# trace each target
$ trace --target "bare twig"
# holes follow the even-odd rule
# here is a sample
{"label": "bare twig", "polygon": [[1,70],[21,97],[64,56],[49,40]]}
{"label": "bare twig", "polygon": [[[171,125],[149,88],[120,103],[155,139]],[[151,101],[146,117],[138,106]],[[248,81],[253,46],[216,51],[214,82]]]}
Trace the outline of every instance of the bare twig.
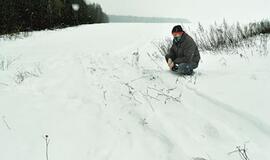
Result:
{"label": "bare twig", "polygon": [[146,97],[150,95],[146,95],[141,92],[140,92],[149,105],[152,111],[155,112],[154,106],[153,108],[151,101]]}
{"label": "bare twig", "polygon": [[147,54],[151,60],[155,63],[160,70],[164,70],[152,57],[148,52]]}
{"label": "bare twig", "polygon": [[5,118],[5,116],[2,116],[2,119],[4,123],[9,130],[11,130],[11,128]]}
{"label": "bare twig", "polygon": [[165,96],[165,97],[173,100],[180,103],[182,101],[179,99],[181,96],[181,95],[178,97],[174,97],[170,95],[162,93],[158,93],[158,96]]}
{"label": "bare twig", "polygon": [[163,92],[163,90],[159,90],[155,88],[151,87],[149,87],[147,88],[158,92]]}
{"label": "bare twig", "polygon": [[181,93],[178,97],[174,97],[168,94],[164,93],[164,89],[160,90],[155,88],[149,87],[147,88],[153,90],[157,92],[157,98],[159,96],[163,96],[167,99],[165,99],[165,104],[167,101],[167,100],[171,99],[172,100],[180,103],[181,102],[180,97],[181,99]]}
{"label": "bare twig", "polygon": [[139,56],[139,52],[137,49],[137,52],[133,52],[132,55],[132,66],[134,66],[138,67],[140,55]]}
{"label": "bare twig", "polygon": [[49,151],[48,153],[49,149],[49,146],[50,140],[48,135],[45,135],[43,138],[45,139],[46,149],[46,160],[49,160]]}
{"label": "bare twig", "polygon": [[17,72],[14,79],[17,84],[23,83],[22,82],[26,79],[32,77],[39,77],[42,73],[41,68],[40,70],[40,65],[36,64],[35,69],[31,71],[17,71]]}
{"label": "bare twig", "polygon": [[159,42],[153,42],[154,45],[158,50],[160,54],[160,56],[164,57],[167,53],[168,54],[173,43],[172,39],[171,38],[167,38]]}
{"label": "bare twig", "polygon": [[[141,104],[143,103],[141,102],[140,101],[136,99],[135,94],[134,96],[135,92],[136,92],[134,87],[133,87],[128,83],[121,83],[121,84],[126,86],[128,89],[128,94],[132,97],[126,96],[126,97],[130,98],[132,101],[132,99],[136,101]],[[121,95],[124,96],[126,95]]]}
{"label": "bare twig", "polygon": [[178,76],[175,82],[175,84],[178,84],[180,76],[179,78]]}
{"label": "bare twig", "polygon": [[130,80],[130,84],[131,83],[144,78],[151,77],[151,75],[145,75],[147,76],[142,76],[135,79]]}
{"label": "bare twig", "polygon": [[147,92],[148,93],[144,94],[141,92],[139,92],[143,95],[155,100],[160,101],[159,99],[150,95],[149,94],[148,90],[149,91],[147,88]]}
{"label": "bare twig", "polygon": [[140,124],[143,126],[147,125],[148,123],[146,120],[146,118],[144,118],[140,120]]}
{"label": "bare twig", "polygon": [[20,55],[12,59],[8,58],[6,58],[0,61],[0,69],[3,70],[8,70],[11,65],[22,56]]}
{"label": "bare twig", "polygon": [[104,90],[103,93],[103,95],[105,106],[107,106],[107,100],[106,96],[107,90]]}
{"label": "bare twig", "polygon": [[120,95],[129,99],[129,100],[133,100],[139,103],[140,104],[144,104],[138,100],[137,100],[135,96],[129,96],[122,94]]}
{"label": "bare twig", "polygon": [[167,89],[168,94],[169,92],[174,90],[178,87],[175,87]]}
{"label": "bare twig", "polygon": [[135,89],[128,83],[121,83],[124,85],[129,89],[129,94],[133,95],[135,91],[134,92]]}
{"label": "bare twig", "polygon": [[237,146],[235,150],[231,152],[227,153],[230,155],[234,153],[239,153],[240,158],[243,160],[250,160],[248,156],[246,151],[247,151],[246,147],[245,143],[243,147],[239,146]]}

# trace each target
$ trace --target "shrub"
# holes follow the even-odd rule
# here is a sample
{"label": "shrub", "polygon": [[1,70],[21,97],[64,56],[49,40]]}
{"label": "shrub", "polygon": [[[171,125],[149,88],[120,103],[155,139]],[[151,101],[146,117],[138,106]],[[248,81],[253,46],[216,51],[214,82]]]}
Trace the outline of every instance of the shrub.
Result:
{"label": "shrub", "polygon": [[201,50],[214,51],[226,49],[229,49],[242,46],[243,45],[242,41],[249,42],[246,40],[248,40],[252,37],[254,37],[261,34],[269,34],[270,32],[270,21],[266,20],[261,20],[263,21],[259,22],[250,23],[247,25],[242,26],[238,23],[229,26],[225,19],[221,25],[216,25],[218,24],[211,25],[209,30],[206,30],[199,22],[198,28],[194,34],[194,39]]}
{"label": "shrub", "polygon": [[173,41],[169,38],[165,38],[167,39],[157,42],[155,42],[153,43],[156,48],[158,49],[159,53],[161,53],[162,56],[164,56],[169,53],[171,47],[173,43]]}
{"label": "shrub", "polygon": [[[197,43],[198,47],[201,51],[215,51],[213,52],[221,51],[227,49],[233,49],[239,47],[247,47],[251,46],[255,44],[255,40],[253,37],[260,35],[260,44],[257,46],[263,49],[263,55],[267,55],[267,46],[268,36],[270,32],[270,20],[263,20],[260,22],[249,23],[248,25],[240,25],[238,21],[236,24],[229,25],[224,19],[222,25],[215,24],[210,26],[209,29],[204,28],[199,22],[198,27],[194,33],[193,32],[195,42]],[[157,42],[153,43],[158,50],[161,55],[164,56],[169,53],[171,47],[173,42],[171,38],[165,38],[167,39]]]}

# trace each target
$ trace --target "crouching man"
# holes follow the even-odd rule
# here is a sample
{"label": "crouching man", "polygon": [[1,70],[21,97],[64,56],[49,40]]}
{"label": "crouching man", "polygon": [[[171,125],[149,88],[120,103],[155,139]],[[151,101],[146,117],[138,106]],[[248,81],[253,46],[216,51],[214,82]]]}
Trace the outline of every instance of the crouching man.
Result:
{"label": "crouching man", "polygon": [[195,68],[197,68],[200,60],[200,56],[198,48],[196,44],[192,38],[186,33],[185,33],[180,25],[176,25],[178,26],[173,27],[172,32],[173,37],[174,37],[172,46],[170,49],[170,51],[165,57],[169,67],[172,71],[176,72],[182,75],[192,75]]}

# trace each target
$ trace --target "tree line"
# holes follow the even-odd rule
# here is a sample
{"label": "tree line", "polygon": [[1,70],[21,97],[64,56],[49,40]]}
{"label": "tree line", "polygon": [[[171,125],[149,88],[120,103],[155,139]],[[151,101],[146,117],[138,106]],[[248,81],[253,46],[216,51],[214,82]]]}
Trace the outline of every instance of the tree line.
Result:
{"label": "tree line", "polygon": [[51,29],[60,28],[82,24],[105,23],[109,21],[108,16],[103,12],[102,8],[99,4],[93,3],[88,4],[83,0],[0,0],[0,35],[19,32],[24,31],[31,31],[36,30]]}

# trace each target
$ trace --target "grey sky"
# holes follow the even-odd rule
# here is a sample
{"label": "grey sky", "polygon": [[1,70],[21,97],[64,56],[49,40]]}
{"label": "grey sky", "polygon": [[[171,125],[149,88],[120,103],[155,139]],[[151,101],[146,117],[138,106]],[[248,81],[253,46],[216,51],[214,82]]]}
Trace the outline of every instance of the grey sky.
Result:
{"label": "grey sky", "polygon": [[265,18],[270,18],[270,0],[91,0],[91,2],[96,2],[102,5],[104,11],[109,14],[133,15],[138,16],[155,16],[166,17],[187,18],[194,21],[216,20],[218,21],[224,18],[231,20],[247,21],[248,20],[259,20]]}

